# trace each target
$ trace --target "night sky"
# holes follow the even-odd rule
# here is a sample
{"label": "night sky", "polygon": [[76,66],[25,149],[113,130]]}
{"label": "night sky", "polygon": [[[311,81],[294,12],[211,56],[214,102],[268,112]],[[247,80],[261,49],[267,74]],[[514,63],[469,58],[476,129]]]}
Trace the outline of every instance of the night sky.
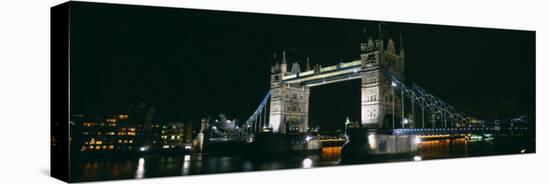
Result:
{"label": "night sky", "polygon": [[[140,102],[155,105],[159,119],[169,121],[175,120],[196,121],[205,116],[222,112],[244,120],[253,112],[269,89],[270,66],[280,59],[282,50],[287,51],[287,60],[305,65],[305,57],[310,56],[310,64],[333,65],[341,61],[351,61],[359,58],[359,44],[364,37],[363,28],[367,29],[367,35],[376,36],[378,21],[365,21],[197,10],[84,3],[73,3],[71,10],[71,112],[101,115],[127,111],[129,104]],[[483,119],[502,119],[535,112],[535,32],[524,31],[409,24],[386,22],[388,32],[398,42],[399,32],[403,34],[406,56],[405,78],[408,83],[412,81],[467,114]],[[347,115],[353,121],[360,121],[360,79],[331,85],[311,88],[310,121],[326,130],[342,127]]]}

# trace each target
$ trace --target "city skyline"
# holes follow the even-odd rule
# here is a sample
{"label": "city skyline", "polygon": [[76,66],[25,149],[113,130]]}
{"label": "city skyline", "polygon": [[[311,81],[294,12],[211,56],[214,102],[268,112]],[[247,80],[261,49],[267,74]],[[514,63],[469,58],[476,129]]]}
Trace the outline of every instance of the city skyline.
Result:
{"label": "city skyline", "polygon": [[68,2],[52,8],[51,145],[51,172],[53,177],[69,182],[144,178],[319,167],[516,154],[534,154],[536,149],[535,80],[535,31],[527,31],[326,18],[185,9],[79,2]]}
{"label": "city skyline", "polygon": [[[80,61],[71,65],[71,110],[75,113],[103,114],[124,112],[130,103],[143,102],[156,106],[158,116],[168,121],[177,120],[196,121],[205,116],[222,112],[235,116],[242,121],[249,117],[269,87],[270,67],[280,60],[283,51],[287,52],[289,63],[299,61],[303,68],[308,56],[311,64],[332,65],[339,62],[348,62],[359,58],[359,43],[365,39],[364,28],[368,36],[376,37],[378,22],[324,18],[294,17],[272,15],[223,12],[109,5],[100,7],[103,11],[97,11],[94,4],[74,7],[79,10],[72,14],[79,19],[72,28],[75,33],[71,35],[74,45],[72,59]],[[396,23],[386,22],[387,27],[393,39],[398,40],[401,32],[407,53],[405,76],[405,81],[421,81],[420,85],[465,113],[484,119],[499,119],[534,113],[535,98],[534,71],[535,64],[527,61],[534,61],[534,32]],[[361,98],[357,80],[331,86],[313,87],[311,97],[312,108],[310,118],[312,123],[332,129],[342,126],[346,116],[355,121],[359,120],[360,108],[355,99]]]}

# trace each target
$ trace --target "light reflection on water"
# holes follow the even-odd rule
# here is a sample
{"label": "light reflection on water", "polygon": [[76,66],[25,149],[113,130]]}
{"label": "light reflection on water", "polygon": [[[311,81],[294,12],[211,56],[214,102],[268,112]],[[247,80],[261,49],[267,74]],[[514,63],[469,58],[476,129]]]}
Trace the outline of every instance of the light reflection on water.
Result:
{"label": "light reflection on water", "polygon": [[[166,157],[152,156],[146,157],[96,161],[80,161],[79,168],[73,177],[78,181],[84,181],[114,179],[142,178],[162,176],[191,175],[213,173],[266,170],[290,168],[309,168],[321,166],[329,166],[340,165],[342,147],[324,147],[321,152],[316,154],[294,155],[270,158],[271,156],[265,154],[266,159],[262,160],[248,159],[240,155],[230,156],[217,156],[197,154],[189,154],[178,156],[164,156]],[[464,139],[453,139],[451,140],[437,140],[423,141],[418,144],[419,151],[412,157],[407,157],[413,161],[417,161],[438,158],[460,157],[476,155],[485,155],[502,153],[493,148],[497,147],[490,141],[469,142]],[[516,153],[520,153],[523,147],[517,148]],[[398,160],[389,159],[380,162],[394,161]]]}
{"label": "light reflection on water", "polygon": [[182,171],[182,175],[188,175],[189,173],[190,166],[191,156],[189,155],[185,155],[184,158],[184,160],[182,168],[183,168]]}
{"label": "light reflection on water", "polygon": [[302,168],[311,168],[313,165],[313,161],[309,158],[305,158],[302,162]]}
{"label": "light reflection on water", "polygon": [[136,179],[142,178],[144,177],[145,169],[144,170],[145,159],[143,158],[139,158],[138,165],[135,176]]}

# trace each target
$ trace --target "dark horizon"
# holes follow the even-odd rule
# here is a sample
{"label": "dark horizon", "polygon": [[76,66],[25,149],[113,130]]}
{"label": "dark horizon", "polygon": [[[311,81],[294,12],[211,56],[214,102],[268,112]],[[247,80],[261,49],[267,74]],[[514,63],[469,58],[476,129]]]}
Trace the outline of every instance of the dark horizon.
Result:
{"label": "dark horizon", "polygon": [[[368,21],[274,15],[185,9],[86,3],[73,3],[71,19],[71,113],[102,114],[125,112],[131,103],[143,102],[155,106],[159,118],[165,120],[197,121],[202,117],[219,113],[232,115],[243,121],[251,115],[269,89],[270,67],[280,60],[282,50],[286,51],[290,63],[297,61],[305,68],[305,57],[310,57],[310,63],[326,66],[358,59],[360,42],[364,39],[363,28],[367,28],[367,35],[376,37],[378,21]],[[387,28],[394,40],[399,41],[399,32],[403,35],[405,51],[405,79],[408,83],[413,82],[467,114],[482,119],[503,119],[525,114],[535,115],[535,32],[511,30],[442,26],[386,22]],[[358,80],[311,88],[310,121],[324,129],[335,129],[342,125],[348,115],[352,121],[359,121],[360,109],[360,86]]]}

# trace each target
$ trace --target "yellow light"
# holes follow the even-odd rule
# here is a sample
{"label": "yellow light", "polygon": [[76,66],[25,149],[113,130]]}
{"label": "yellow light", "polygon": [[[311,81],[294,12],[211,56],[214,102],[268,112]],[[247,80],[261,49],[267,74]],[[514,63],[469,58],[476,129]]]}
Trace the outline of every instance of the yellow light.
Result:
{"label": "yellow light", "polygon": [[121,114],[117,117],[122,120],[127,119],[128,119],[128,115],[124,114]]}

